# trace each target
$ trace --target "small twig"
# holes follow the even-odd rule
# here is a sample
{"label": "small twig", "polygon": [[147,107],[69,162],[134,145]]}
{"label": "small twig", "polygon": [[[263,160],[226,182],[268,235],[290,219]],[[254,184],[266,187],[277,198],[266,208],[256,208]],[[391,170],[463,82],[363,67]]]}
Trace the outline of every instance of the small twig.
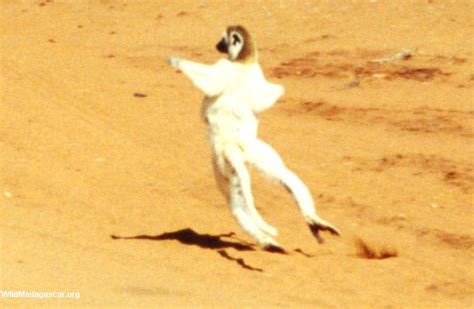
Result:
{"label": "small twig", "polygon": [[376,59],[369,62],[377,63],[382,64],[380,63],[392,62],[402,60],[406,60],[410,59],[413,55],[412,51],[408,50],[402,50],[402,51],[393,55],[387,57]]}

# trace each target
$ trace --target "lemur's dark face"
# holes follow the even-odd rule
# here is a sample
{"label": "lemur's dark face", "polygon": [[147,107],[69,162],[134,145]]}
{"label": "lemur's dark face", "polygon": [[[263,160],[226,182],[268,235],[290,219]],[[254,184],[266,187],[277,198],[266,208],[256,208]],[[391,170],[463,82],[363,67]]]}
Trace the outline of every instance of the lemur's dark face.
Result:
{"label": "lemur's dark face", "polygon": [[228,46],[225,35],[221,40],[217,43],[216,48],[220,53],[228,53]]}

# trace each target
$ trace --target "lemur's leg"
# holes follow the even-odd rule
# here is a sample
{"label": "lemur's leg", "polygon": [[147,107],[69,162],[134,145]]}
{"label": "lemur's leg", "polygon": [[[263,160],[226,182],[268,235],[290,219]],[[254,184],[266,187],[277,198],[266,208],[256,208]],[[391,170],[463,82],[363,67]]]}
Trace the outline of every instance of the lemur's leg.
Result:
{"label": "lemur's leg", "polygon": [[233,154],[234,158],[232,163],[240,180],[240,185],[246,208],[250,216],[255,222],[258,227],[263,231],[268,234],[272,236],[277,236],[278,232],[275,228],[266,223],[257,210],[255,206],[254,200],[251,187],[251,181],[249,173],[242,158],[243,156],[241,149],[238,147],[232,146],[233,150],[230,151],[235,154]]}
{"label": "lemur's leg", "polygon": [[[242,193],[245,198],[246,204],[245,202],[246,210],[255,222],[260,229],[264,232],[272,236],[277,236],[278,233],[276,229],[268,224],[264,220],[260,215],[255,207],[253,197],[251,191],[250,177],[249,177],[247,169],[246,170],[245,165],[241,170]],[[229,178],[222,173],[219,168],[216,157],[214,157],[213,162],[213,166],[214,176],[219,189],[227,199],[228,198],[227,202],[230,203],[230,194],[229,189],[230,187]]]}
{"label": "lemur's leg", "polygon": [[264,232],[266,230],[272,231],[274,228],[265,223],[254,207],[253,202],[253,198],[250,189],[250,178],[242,157],[242,150],[236,145],[229,144],[225,149],[224,154],[232,170],[229,177],[230,187],[230,203],[232,212],[244,230],[258,241],[258,242],[265,250],[280,252],[284,252],[280,245],[269,235]]}
{"label": "lemur's leg", "polygon": [[230,193],[229,189],[230,189],[228,176],[224,175],[222,171],[219,168],[219,164],[218,166],[216,155],[214,155],[212,162],[213,168],[213,172],[216,183],[219,190],[226,198],[228,203],[229,201],[230,203],[229,196],[230,198]]}
{"label": "lemur's leg", "polygon": [[314,206],[314,202],[308,189],[298,176],[288,169],[276,151],[263,141],[257,140],[247,147],[245,155],[247,161],[268,176],[279,181],[292,194],[303,214],[305,220],[309,226],[311,231],[320,243],[323,241],[319,234],[319,231],[328,231],[333,234],[339,235],[339,231],[328,222],[319,217],[316,213]]}

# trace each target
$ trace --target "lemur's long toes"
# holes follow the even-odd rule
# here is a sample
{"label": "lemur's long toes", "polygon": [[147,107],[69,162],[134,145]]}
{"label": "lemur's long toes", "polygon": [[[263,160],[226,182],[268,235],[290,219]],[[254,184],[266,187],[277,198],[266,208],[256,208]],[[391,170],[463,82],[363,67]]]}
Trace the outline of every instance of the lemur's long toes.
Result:
{"label": "lemur's long toes", "polygon": [[319,225],[315,224],[309,224],[310,231],[320,244],[324,243],[324,239],[319,235],[320,227]]}
{"label": "lemur's long toes", "polygon": [[334,235],[340,236],[340,234],[338,230],[336,228],[329,225],[325,225],[317,223],[311,223],[310,222],[309,227],[313,235],[317,240],[320,244],[324,243],[324,240],[319,233],[319,231],[327,231]]}
{"label": "lemur's long toes", "polygon": [[327,228],[323,228],[320,230],[325,230],[329,231],[332,235],[340,236],[340,233],[338,229],[334,227],[330,226],[325,227]]}

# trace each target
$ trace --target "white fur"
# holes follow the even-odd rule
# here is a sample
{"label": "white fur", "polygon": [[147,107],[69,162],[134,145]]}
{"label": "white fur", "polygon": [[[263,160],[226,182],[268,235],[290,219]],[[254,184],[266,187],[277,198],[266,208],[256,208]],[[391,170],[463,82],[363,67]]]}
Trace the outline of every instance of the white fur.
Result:
{"label": "white fur", "polygon": [[[228,44],[228,51],[229,57],[231,60],[235,60],[238,56],[244,44],[242,36],[239,33],[235,32],[231,32],[229,37],[225,36],[226,41]],[[239,36],[237,37],[241,40],[239,42],[235,42],[233,38],[234,35]]]}
{"label": "white fur", "polygon": [[202,107],[202,115],[208,126],[208,137],[212,148],[216,177],[226,193],[233,214],[243,229],[258,241],[261,246],[265,248],[281,246],[270,236],[277,236],[277,230],[264,221],[255,207],[252,194],[249,174],[246,167],[246,163],[251,164],[267,175],[279,181],[292,193],[308,224],[315,224],[322,228],[337,230],[317,215],[314,209],[314,204],[310,192],[301,180],[285,166],[277,152],[270,146],[257,138],[257,131],[258,123],[257,114],[271,107],[284,92],[284,88],[280,85],[271,83],[266,80],[258,63],[242,64],[223,59],[212,65],[201,64],[186,60],[175,58],[170,58],[169,63],[180,70],[191,79],[195,86],[205,94]]}

